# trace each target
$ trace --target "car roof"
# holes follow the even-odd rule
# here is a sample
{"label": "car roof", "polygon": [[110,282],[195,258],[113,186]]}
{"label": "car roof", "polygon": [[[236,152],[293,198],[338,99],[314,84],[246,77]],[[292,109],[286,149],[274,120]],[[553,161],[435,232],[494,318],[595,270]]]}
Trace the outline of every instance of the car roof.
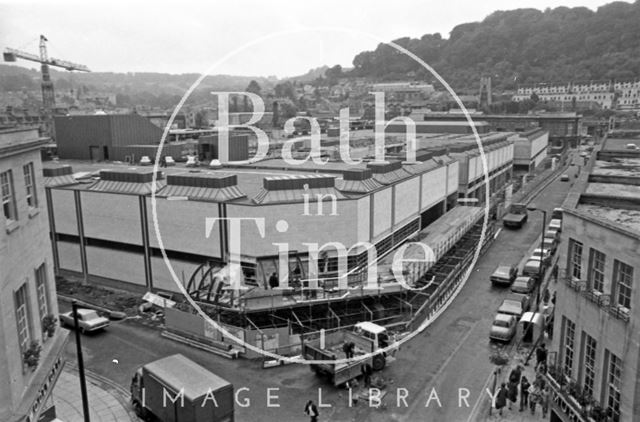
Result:
{"label": "car roof", "polygon": [[507,321],[507,322],[512,319],[515,318],[514,316],[509,314],[497,313],[495,316],[494,321],[500,320],[501,321]]}
{"label": "car roof", "polygon": [[523,282],[529,282],[531,279],[531,277],[527,276],[520,276],[515,279],[514,283]]}
{"label": "car roof", "polygon": [[500,271],[508,271],[512,269],[514,267],[511,265],[500,265],[496,268],[495,272]]}
{"label": "car roof", "polygon": [[[80,308],[79,309],[78,307],[77,312],[79,315],[87,315],[93,313],[94,313],[98,312],[92,309]],[[73,311],[68,312],[72,315],[73,315]]]}
{"label": "car roof", "polygon": [[377,324],[368,321],[364,321],[364,322],[357,323],[355,326],[364,330],[372,333],[377,334],[384,332],[386,330],[385,327],[383,327]]}
{"label": "car roof", "polygon": [[520,294],[512,294],[508,296],[504,299],[507,300],[520,301],[524,298],[526,298],[526,295]]}

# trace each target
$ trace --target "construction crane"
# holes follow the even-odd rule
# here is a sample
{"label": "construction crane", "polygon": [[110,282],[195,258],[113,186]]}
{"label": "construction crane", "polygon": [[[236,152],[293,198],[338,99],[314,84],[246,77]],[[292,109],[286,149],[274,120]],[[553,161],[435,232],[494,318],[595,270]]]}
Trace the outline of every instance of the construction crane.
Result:
{"label": "construction crane", "polygon": [[53,84],[50,77],[49,66],[61,67],[69,71],[74,71],[91,72],[85,65],[78,64],[63,60],[48,57],[47,49],[46,45],[47,39],[44,35],[40,35],[39,52],[39,56],[37,55],[10,48],[6,48],[3,54],[4,62],[14,62],[19,58],[31,61],[41,63],[42,85],[42,93],[44,110],[49,119],[52,111],[55,107],[55,98]]}

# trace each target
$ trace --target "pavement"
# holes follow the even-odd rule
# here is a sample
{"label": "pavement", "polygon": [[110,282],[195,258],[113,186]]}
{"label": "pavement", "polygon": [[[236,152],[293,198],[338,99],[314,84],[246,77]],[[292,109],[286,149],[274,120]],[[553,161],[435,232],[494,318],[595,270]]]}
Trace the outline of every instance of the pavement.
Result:
{"label": "pavement", "polygon": [[[121,392],[100,378],[88,373],[86,377],[87,392],[90,414],[90,421],[95,422],[138,422],[137,418],[131,412],[127,406],[126,399]],[[84,422],[84,416],[81,396],[79,376],[76,369],[67,364],[59,377],[53,392],[53,398],[56,409],[57,418],[65,422]]]}

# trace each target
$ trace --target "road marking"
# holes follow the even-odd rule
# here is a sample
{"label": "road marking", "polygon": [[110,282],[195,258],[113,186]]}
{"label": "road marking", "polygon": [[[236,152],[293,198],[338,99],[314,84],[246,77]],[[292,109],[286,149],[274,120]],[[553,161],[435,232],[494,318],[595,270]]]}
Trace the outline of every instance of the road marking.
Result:
{"label": "road marking", "polygon": [[470,413],[468,419],[467,417],[467,422],[470,422],[475,419],[475,415],[478,410],[478,408],[483,399],[484,398],[484,394],[491,380],[491,376],[492,376],[494,371],[490,371],[492,372],[489,374],[480,394]]}
{"label": "road marking", "polygon": [[[464,344],[469,336],[472,334],[475,328],[480,321],[478,319],[470,328],[453,351],[441,366],[439,370],[435,374],[431,383],[425,387],[424,391],[428,390],[429,385],[433,384],[437,379],[444,371],[446,367]],[[417,398],[413,402],[405,416],[403,416],[398,420],[406,421],[408,417],[412,414],[419,402]]]}

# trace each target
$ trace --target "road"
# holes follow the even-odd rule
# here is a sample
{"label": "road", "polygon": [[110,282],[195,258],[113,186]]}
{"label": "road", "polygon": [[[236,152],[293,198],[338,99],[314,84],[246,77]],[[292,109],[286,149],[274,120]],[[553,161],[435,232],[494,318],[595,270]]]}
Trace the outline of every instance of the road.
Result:
{"label": "road", "polygon": [[[248,407],[236,406],[236,421],[275,420],[279,421],[304,420],[303,407],[308,398],[331,407],[320,407],[320,420],[345,421],[467,421],[482,394],[493,367],[488,360],[494,346],[488,342],[488,333],[495,311],[509,290],[492,287],[488,277],[499,264],[518,263],[531,248],[540,231],[541,213],[531,212],[527,224],[518,231],[502,230],[486,254],[479,259],[475,269],[463,290],[441,317],[423,333],[404,345],[398,355],[398,360],[381,372],[387,383],[386,408],[373,408],[364,403],[349,407],[347,391],[335,389],[313,375],[308,367],[299,364],[262,370],[261,363],[244,360],[230,360],[165,339],[155,330],[143,327],[130,321],[116,322],[106,332],[83,336],[83,350],[86,367],[128,389],[132,374],[141,365],[172,353],[181,353],[206,367],[233,383],[237,391],[244,387],[250,389],[240,391],[239,401],[251,400]],[[572,182],[562,182],[558,179],[544,189],[534,200],[537,206],[549,211],[561,205]],[[75,344],[72,336],[66,351],[68,360],[75,361]],[[280,407],[267,407],[268,394],[279,397],[271,401]],[[576,166],[568,170],[572,181]],[[407,399],[398,401],[397,391]],[[66,311],[68,307],[61,304],[61,311]]]}

